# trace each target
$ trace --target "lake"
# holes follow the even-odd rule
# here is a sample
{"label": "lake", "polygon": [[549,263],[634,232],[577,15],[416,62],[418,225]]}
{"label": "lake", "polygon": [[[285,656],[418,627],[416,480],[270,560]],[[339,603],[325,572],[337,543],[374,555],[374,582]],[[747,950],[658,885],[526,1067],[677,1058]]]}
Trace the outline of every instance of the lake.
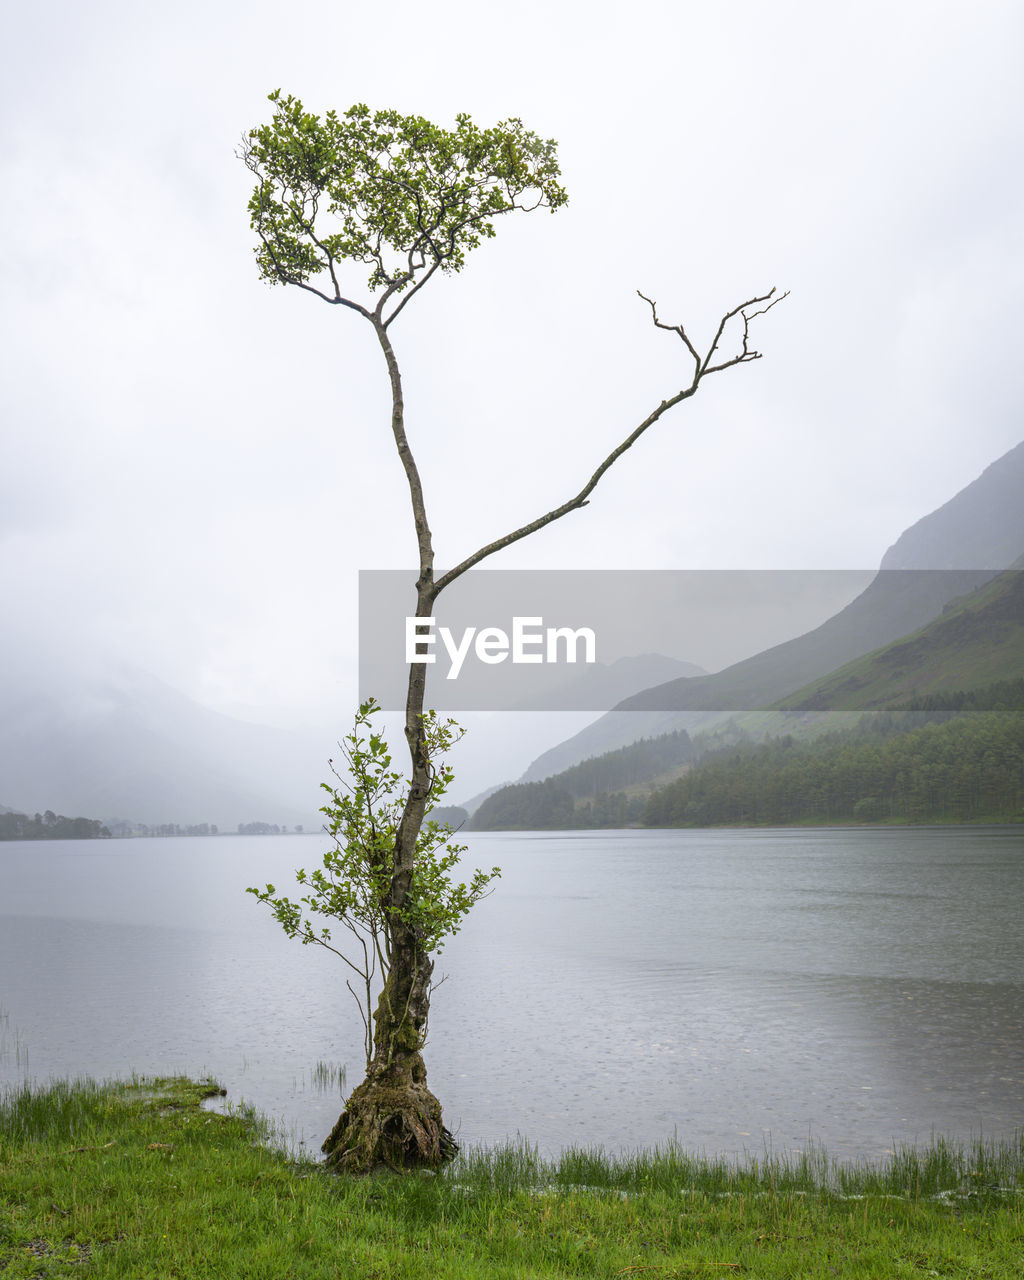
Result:
{"label": "lake", "polygon": [[[426,1059],[430,1083],[461,1142],[489,1144],[520,1135],[549,1153],[572,1143],[615,1150],[678,1141],[708,1154],[779,1151],[821,1141],[836,1156],[881,1158],[894,1142],[926,1141],[933,1135],[1012,1135],[1024,1114],[1024,828],[993,827],[471,834],[469,861],[503,867],[503,877],[439,959]],[[317,1064],[347,1065],[350,1089],[362,1078],[362,1028],[338,958],[288,940],[245,885],[291,882],[293,868],[315,866],[326,837],[296,835],[0,844],[0,1082],[79,1074],[214,1073],[230,1093],[263,1109],[298,1147],[315,1152],[341,1110],[338,1085],[326,1086]]]}

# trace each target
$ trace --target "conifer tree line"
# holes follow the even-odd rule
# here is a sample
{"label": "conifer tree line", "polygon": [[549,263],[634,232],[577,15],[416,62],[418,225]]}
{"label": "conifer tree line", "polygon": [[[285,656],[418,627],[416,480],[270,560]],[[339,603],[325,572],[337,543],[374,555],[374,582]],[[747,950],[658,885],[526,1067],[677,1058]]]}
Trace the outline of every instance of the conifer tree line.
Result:
{"label": "conifer tree line", "polygon": [[[922,696],[891,710],[864,714],[854,728],[802,739],[789,735],[758,744],[748,740],[711,748],[703,735],[692,742],[684,732],[644,741],[584,762],[543,781],[506,786],[487,799],[472,817],[472,829],[577,829],[630,826],[782,825],[791,823],[1024,821],[1024,679],[998,682],[981,689]],[[687,769],[683,776],[645,794],[640,784],[678,767]]]}
{"label": "conifer tree line", "polygon": [[500,789],[482,803],[470,822],[470,829],[550,829],[595,826],[619,826],[640,821],[643,810],[643,797],[626,797],[622,789],[674,769],[692,760],[696,751],[687,731],[681,730],[655,738],[646,739],[584,761],[544,781],[515,784]]}
{"label": "conifer tree line", "polygon": [[798,741],[789,736],[758,746],[743,745],[704,760],[693,771],[649,796],[641,819],[646,826],[775,825],[856,822],[958,822],[1024,820],[1024,715],[1019,711],[970,713],[893,734],[878,726],[814,741]]}

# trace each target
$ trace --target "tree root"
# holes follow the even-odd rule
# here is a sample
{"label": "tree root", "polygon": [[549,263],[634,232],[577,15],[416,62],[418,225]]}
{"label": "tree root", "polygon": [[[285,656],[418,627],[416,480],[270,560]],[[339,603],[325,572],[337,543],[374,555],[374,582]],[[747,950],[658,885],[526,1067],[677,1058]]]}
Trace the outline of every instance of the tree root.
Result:
{"label": "tree root", "polygon": [[364,1081],[347,1100],[345,1109],[323,1145],[327,1166],[340,1172],[367,1173],[385,1167],[398,1171],[416,1168],[436,1168],[451,1160],[458,1152],[458,1145],[442,1121],[441,1105],[424,1083],[419,1081],[370,1078]]}

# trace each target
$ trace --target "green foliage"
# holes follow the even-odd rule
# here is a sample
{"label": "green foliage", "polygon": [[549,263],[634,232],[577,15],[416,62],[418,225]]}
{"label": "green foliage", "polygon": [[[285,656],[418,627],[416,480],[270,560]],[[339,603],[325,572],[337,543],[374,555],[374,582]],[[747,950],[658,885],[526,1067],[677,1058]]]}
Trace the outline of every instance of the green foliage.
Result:
{"label": "green foliage", "polygon": [[586,760],[565,770],[556,776],[558,782],[576,799],[591,798],[651,779],[690,761],[694,753],[693,743],[684,729],[654,738],[647,738]]}
{"label": "green foliage", "polygon": [[866,716],[853,731],[802,742],[788,736],[758,746],[744,745],[703,758],[689,773],[649,796],[643,822],[652,826],[680,826],[897,821],[914,822],[1015,821],[1024,817],[1024,717],[1019,710],[963,713],[905,711]]}
{"label": "green foliage", "polygon": [[575,825],[582,829],[597,828],[620,828],[638,825],[643,815],[646,797],[638,794],[629,796],[625,792],[598,793],[593,799],[580,802],[575,810]]}
{"label": "green foliage", "polygon": [[[801,740],[788,734],[761,744],[748,740],[733,741],[737,729],[727,726],[719,731],[721,746],[708,748],[714,739],[702,734],[694,744],[683,732],[641,742],[585,761],[542,782],[510,785],[494,793],[473,815],[473,830],[578,829],[627,826],[639,822],[652,826],[911,821],[1006,821],[1024,818],[1024,720],[1008,713],[1024,711],[1024,679],[995,682],[983,688],[920,696],[889,710],[862,715],[855,727]],[[649,779],[687,763],[692,766],[685,775],[652,791],[648,798],[611,789]]]}
{"label": "green foliage", "polygon": [[472,818],[471,827],[475,830],[526,830],[571,828],[574,824],[574,805],[572,795],[553,778],[544,781],[515,784],[500,789],[483,802]]}
{"label": "green foliage", "polygon": [[951,711],[1024,710],[1024,677],[1013,680],[997,681],[980,688],[918,695],[893,709],[899,711]]}
{"label": "green foliage", "polygon": [[552,830],[606,828],[618,828],[638,824],[643,816],[645,800],[641,795],[630,796],[622,792],[598,792],[589,799],[575,803],[572,794],[562,785],[566,775],[562,774],[543,781],[508,785],[484,800],[469,823],[472,830]]}
{"label": "green foliage", "polygon": [[[268,905],[288,936],[323,946],[338,955],[363,980],[363,994],[357,996],[366,1025],[368,1061],[372,1051],[371,984],[378,976],[385,982],[391,964],[393,929],[399,923],[412,931],[422,954],[441,953],[447,939],[458,932],[466,915],[500,873],[499,868],[475,871],[468,883],[454,881],[452,874],[466,848],[453,842],[451,827],[428,816],[446,792],[454,774],[441,758],[462,735],[454,720],[440,721],[433,710],[423,715],[426,754],[431,763],[427,815],[418,832],[410,889],[403,901],[395,892],[397,834],[408,799],[408,780],[394,767],[387,742],[372,724],[379,705],[372,699],[360,705],[352,731],[341,744],[347,767],[347,778],[331,764],[337,784],[321,783],[331,801],[321,808],[335,846],[324,853],[321,867],[295,872],[298,883],[308,891],[297,901],[278,894],[274,885],[246,890]],[[363,959],[355,962],[333,942],[331,925],[315,922],[314,917],[339,922],[356,937]]]}
{"label": "green foliage", "polygon": [[445,130],[422,118],[356,104],[340,115],[331,109],[323,119],[306,111],[301,101],[278,90],[268,96],[275,109],[271,123],[248,132],[241,153],[257,181],[249,206],[252,226],[261,239],[256,254],[262,276],[275,283],[306,284],[315,274],[330,273],[334,300],[341,301],[335,267],[346,260],[369,265],[369,289],[400,293],[413,283],[419,270],[460,271],[467,253],[494,234],[493,219],[514,209],[559,208],[568,198],[560,184],[555,141],[544,141],[513,118],[482,130],[465,114],[458,115],[455,130]]}

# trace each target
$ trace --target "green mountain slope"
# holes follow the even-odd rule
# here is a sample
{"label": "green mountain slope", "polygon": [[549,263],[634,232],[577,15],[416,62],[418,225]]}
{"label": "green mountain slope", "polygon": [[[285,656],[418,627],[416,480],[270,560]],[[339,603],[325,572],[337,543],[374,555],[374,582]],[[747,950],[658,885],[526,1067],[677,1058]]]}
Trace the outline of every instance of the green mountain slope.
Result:
{"label": "green mountain slope", "polygon": [[779,708],[802,710],[842,710],[875,709],[904,703],[912,698],[933,694],[933,706],[937,695],[972,690],[1024,676],[1024,572],[1015,567],[947,607],[939,618],[904,637],[848,664],[776,703]]}
{"label": "green mountain slope", "polygon": [[[1024,679],[1024,560],[1022,556],[1008,571],[977,576],[945,571],[887,571],[846,611],[815,632],[711,677],[682,682],[698,706],[711,686],[752,693],[758,679],[795,671],[794,659],[822,658],[837,630],[849,640],[849,612],[892,620],[902,612],[893,606],[903,590],[912,589],[911,612],[953,585],[975,587],[949,600],[938,617],[807,684],[762,712],[741,712],[718,724],[719,741],[701,736],[693,745],[685,733],[650,739],[591,758],[546,778],[501,788],[476,813],[471,827],[485,829],[611,826],[640,819],[655,824],[821,820],[871,820],[881,817],[918,820],[937,813],[952,821],[984,814],[1006,820],[1021,808],[1014,787],[1000,783],[997,805],[985,788],[993,785],[992,744],[974,728],[940,728],[900,745],[887,744],[882,764],[877,750],[860,745],[853,764],[849,736],[830,731],[850,728],[850,714],[909,705],[934,713],[950,710],[1020,707],[1014,695]],[[937,809],[932,792],[920,786],[919,767],[937,771],[929,753],[951,743],[965,755],[961,758],[968,801],[955,810]],[[745,736],[755,740],[786,735],[788,744],[759,753],[751,742],[720,763],[698,757]],[[884,731],[886,738],[917,732],[920,721],[905,716]],[[836,796],[822,780],[836,771],[838,761],[846,773]],[[1004,727],[1016,745],[1020,716]],[[945,753],[941,769],[952,768]]]}
{"label": "green mountain slope", "polygon": [[1024,551],[1024,441],[995,462],[945,504],[909,527],[886,553],[877,576],[861,596],[819,628],[712,675],[673,681],[629,698],[579,734],[540,756],[523,775],[523,781],[544,779],[577,762],[644,737],[653,737],[676,729],[697,730],[716,712],[768,708],[799,693],[812,680],[828,678],[836,669],[912,633],[938,617],[951,601],[968,593],[1015,563]]}
{"label": "green mountain slope", "polygon": [[[678,734],[646,741],[591,759],[544,780],[507,786],[489,798],[474,815],[473,829],[564,828],[622,825],[640,820],[652,825],[711,825],[740,822],[768,823],[893,820],[1014,820],[1020,809],[1019,768],[1003,778],[1007,760],[1020,760],[1022,716],[998,721],[1000,737],[994,746],[992,724],[971,717],[971,726],[932,725],[925,734],[920,715],[890,717],[882,728],[877,716],[853,733],[828,733],[829,727],[848,727],[849,716],[808,716],[802,713],[875,710],[909,705],[927,709],[929,720],[945,710],[1019,706],[1024,680],[1024,570],[1014,567],[948,605],[938,619],[811,684],[779,704],[770,744],[715,752],[715,742]],[[738,732],[758,714],[734,717]]]}

